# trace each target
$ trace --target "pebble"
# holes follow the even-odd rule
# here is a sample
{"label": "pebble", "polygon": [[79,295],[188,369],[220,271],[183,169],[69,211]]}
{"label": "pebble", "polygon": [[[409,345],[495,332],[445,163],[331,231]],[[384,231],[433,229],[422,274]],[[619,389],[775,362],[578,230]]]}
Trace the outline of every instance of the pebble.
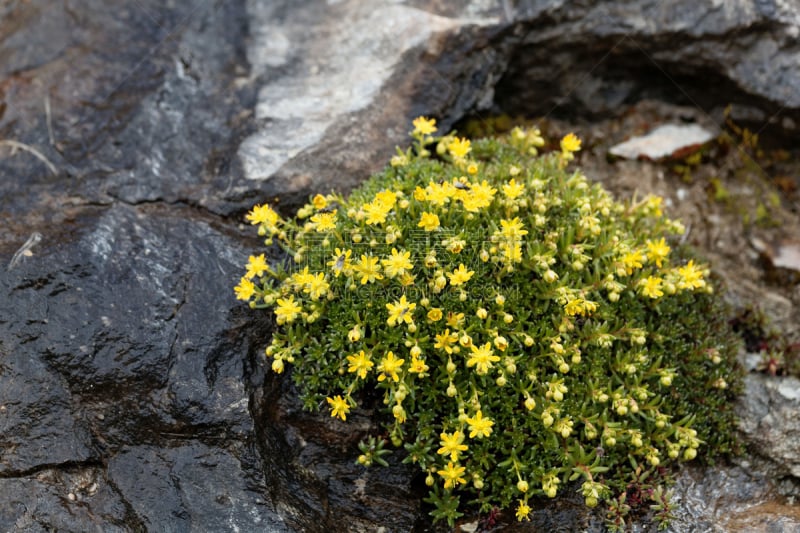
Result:
{"label": "pebble", "polygon": [[643,136],[634,137],[622,143],[612,147],[608,152],[613,156],[629,159],[643,159],[655,161],[670,158],[681,158],[689,155],[714,138],[713,133],[696,124],[681,125],[667,124],[658,127]]}

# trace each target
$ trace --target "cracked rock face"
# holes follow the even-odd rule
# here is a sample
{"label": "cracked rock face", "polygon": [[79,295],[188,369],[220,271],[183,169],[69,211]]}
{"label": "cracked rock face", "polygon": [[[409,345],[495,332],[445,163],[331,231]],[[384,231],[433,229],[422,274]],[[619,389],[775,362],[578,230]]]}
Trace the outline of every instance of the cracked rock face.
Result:
{"label": "cracked rock face", "polygon": [[[406,139],[411,117],[433,115],[446,130],[469,113],[497,110],[543,113],[558,105],[586,117],[605,115],[638,98],[695,99],[709,111],[737,99],[765,117],[779,108],[787,128],[800,113],[800,59],[793,51],[800,29],[798,1],[591,2],[577,1],[347,1],[309,2],[241,0],[12,2],[0,0],[0,357],[0,530],[137,531],[169,528],[178,531],[428,531],[419,479],[394,456],[389,469],[365,471],[353,464],[358,439],[372,428],[366,413],[345,428],[324,416],[301,413],[287,382],[267,373],[262,354],[273,323],[235,300],[232,288],[259,241],[242,223],[242,214],[254,204],[274,200],[286,214],[312,192],[351,189],[380,167]],[[585,524],[580,506],[558,505],[560,523]],[[795,476],[798,455],[785,447],[776,452]],[[682,96],[670,79],[690,89]]]}

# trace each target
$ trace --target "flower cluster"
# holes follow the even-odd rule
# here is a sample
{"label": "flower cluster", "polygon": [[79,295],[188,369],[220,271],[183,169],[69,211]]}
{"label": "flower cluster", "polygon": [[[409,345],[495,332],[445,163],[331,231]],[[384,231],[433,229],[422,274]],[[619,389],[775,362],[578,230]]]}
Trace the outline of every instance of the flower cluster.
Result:
{"label": "flower cluster", "polygon": [[[264,254],[250,257],[235,294],[254,308],[273,308],[278,326],[266,351],[273,370],[281,374],[289,363],[308,410],[326,405],[332,417],[343,421],[377,389],[382,396],[390,441],[404,448],[426,476],[436,519],[455,520],[460,496],[471,495],[482,510],[515,505],[517,519],[528,518],[532,496],[554,497],[572,480],[584,478],[580,490],[591,507],[625,490],[631,463],[661,467],[673,460],[692,460],[700,450],[729,451],[733,445],[731,399],[738,383],[733,367],[735,348],[711,288],[708,269],[674,248],[682,224],[664,217],[658,196],[620,204],[578,172],[565,170],[582,144],[573,133],[561,139],[560,150],[539,157],[544,142],[538,130],[515,129],[508,138],[472,142],[453,134],[437,137],[435,120],[421,117],[414,121],[414,147],[393,157],[389,167],[346,198],[338,194],[315,195],[292,219],[283,219],[268,205],[257,206],[246,216],[268,243],[280,245],[289,261],[268,265]],[[373,438],[358,460],[363,465],[380,462]],[[712,360],[705,356],[710,349],[720,356]]]}

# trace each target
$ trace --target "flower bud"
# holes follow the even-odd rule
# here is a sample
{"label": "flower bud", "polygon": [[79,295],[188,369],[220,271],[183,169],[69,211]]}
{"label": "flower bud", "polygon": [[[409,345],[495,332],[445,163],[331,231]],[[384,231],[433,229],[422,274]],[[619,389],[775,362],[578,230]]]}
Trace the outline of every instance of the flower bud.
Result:
{"label": "flower bud", "polygon": [[554,271],[550,269],[549,269],[544,273],[543,278],[547,283],[552,283],[558,280],[559,278],[558,274]]}
{"label": "flower bud", "polygon": [[527,410],[531,410],[535,409],[536,405],[536,403],[535,399],[529,396],[530,397],[527,397],[524,404]]}
{"label": "flower bud", "polygon": [[526,335],[523,342],[526,347],[531,347],[534,343],[534,339],[531,337],[527,335]]}

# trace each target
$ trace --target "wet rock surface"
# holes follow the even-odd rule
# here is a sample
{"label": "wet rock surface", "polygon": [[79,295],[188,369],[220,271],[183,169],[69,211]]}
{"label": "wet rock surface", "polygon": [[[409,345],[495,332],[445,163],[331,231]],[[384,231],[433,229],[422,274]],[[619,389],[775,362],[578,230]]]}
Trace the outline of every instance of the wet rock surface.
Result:
{"label": "wet rock surface", "polygon": [[[445,130],[468,114],[504,110],[547,114],[555,107],[586,117],[611,116],[644,96],[700,104],[706,121],[720,105],[734,101],[750,117],[774,118],[789,133],[800,109],[799,60],[792,47],[800,31],[800,6],[796,1],[732,2],[466,2],[281,2],[192,0],[186,1],[0,2],[0,297],[0,529],[27,531],[351,531],[430,531],[419,478],[394,456],[390,468],[365,471],[353,464],[358,440],[372,428],[366,412],[345,427],[327,417],[300,412],[287,381],[266,372],[261,353],[272,326],[270,317],[250,312],[234,299],[232,286],[259,240],[241,225],[241,215],[256,202],[274,201],[286,212],[313,191],[349,190],[382,165],[405,139],[411,117],[433,114]],[[798,476],[797,448],[767,436],[790,427],[796,400],[784,401],[770,378],[753,379],[746,400],[744,433],[781,476]],[[776,531],[790,531],[798,523],[764,476],[746,479],[710,469],[705,480],[686,481],[686,494],[700,494],[682,524],[726,513],[744,500],[708,493],[709,486],[758,487],[760,512]],[[504,525],[514,531],[557,526],[600,528],[600,521],[566,500],[537,508],[533,525]],[[704,95],[694,90],[710,86],[718,92]]]}

